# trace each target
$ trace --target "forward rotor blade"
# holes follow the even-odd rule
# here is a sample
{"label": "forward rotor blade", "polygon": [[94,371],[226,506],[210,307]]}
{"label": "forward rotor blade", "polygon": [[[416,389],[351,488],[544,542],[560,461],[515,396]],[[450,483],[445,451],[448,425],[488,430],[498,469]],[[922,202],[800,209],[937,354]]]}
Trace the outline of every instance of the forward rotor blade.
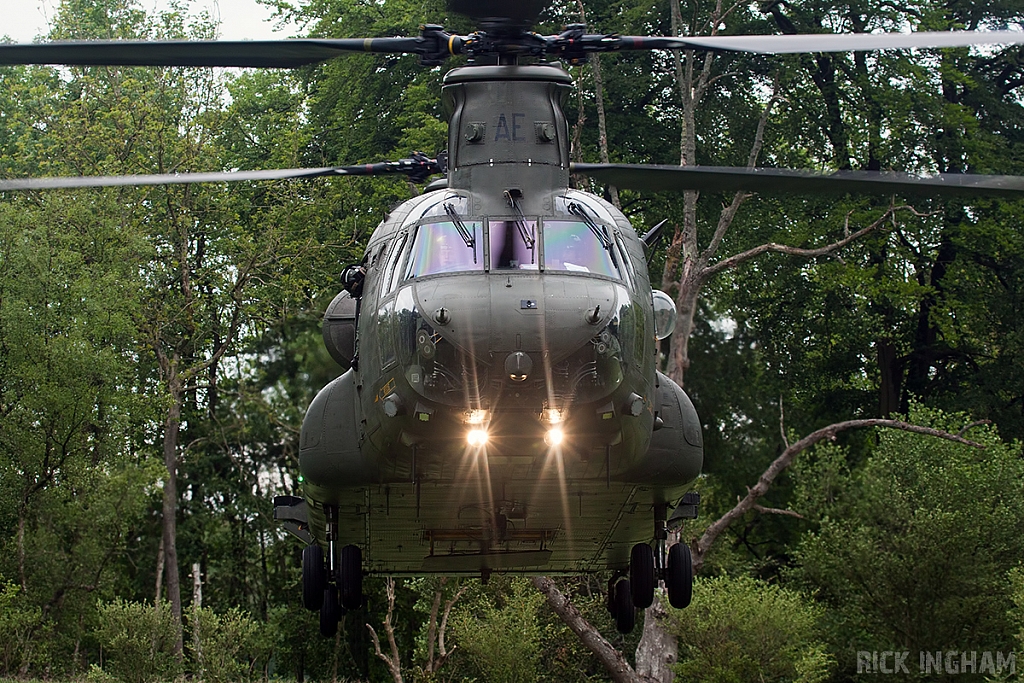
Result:
{"label": "forward rotor blade", "polygon": [[297,169],[279,169],[248,171],[186,173],[143,175],[58,177],[50,177],[0,180],[0,191],[17,190],[36,190],[70,188],[87,188],[209,183],[273,180],[333,176],[353,176],[405,174],[417,182],[431,174],[444,172],[436,160],[423,157],[392,162],[336,167]]}
{"label": "forward rotor blade", "polygon": [[133,66],[251,67],[276,68],[292,68],[325,61],[345,52],[416,53],[424,47],[423,37],[398,37],[365,39],[296,39],[261,41],[83,41],[30,44],[0,44],[0,65],[35,64]]}
{"label": "forward rotor blade", "polygon": [[448,0],[448,6],[451,11],[464,15],[477,22],[484,23],[499,24],[526,29],[532,27],[536,22],[541,12],[550,4],[549,0],[518,0],[511,2],[504,0]]}
{"label": "forward rotor blade", "polygon": [[633,165],[619,164],[572,164],[572,172],[589,176],[600,182],[623,188],[652,191],[742,191],[803,194],[843,194],[847,193],[934,196],[952,195],[1024,197],[1024,176],[943,174],[926,177],[894,172],[841,171],[831,174],[823,174],[785,169],[760,168],[750,169],[729,167]]}
{"label": "forward rotor blade", "polygon": [[685,37],[676,38],[624,36],[604,39],[608,41],[619,41],[619,45],[609,50],[678,49],[704,49],[716,51],[734,51],[767,54],[866,51],[889,49],[960,47],[991,44],[1024,44],[1024,31],[1002,31],[976,32],[969,31],[860,34],[821,34]]}

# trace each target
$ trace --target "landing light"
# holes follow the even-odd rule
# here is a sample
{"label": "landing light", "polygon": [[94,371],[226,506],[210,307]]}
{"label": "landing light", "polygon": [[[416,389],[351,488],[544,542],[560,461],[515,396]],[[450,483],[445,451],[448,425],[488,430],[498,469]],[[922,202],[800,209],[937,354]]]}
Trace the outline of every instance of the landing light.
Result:
{"label": "landing light", "polygon": [[560,424],[563,420],[562,412],[558,409],[545,409],[543,412],[543,419],[550,424]]}
{"label": "landing light", "polygon": [[549,446],[556,447],[561,445],[564,440],[564,433],[561,429],[556,427],[548,431],[545,437],[545,441]]}
{"label": "landing light", "polygon": [[488,435],[486,431],[481,429],[473,429],[468,432],[467,437],[467,441],[470,446],[477,447],[484,446],[488,440]]}

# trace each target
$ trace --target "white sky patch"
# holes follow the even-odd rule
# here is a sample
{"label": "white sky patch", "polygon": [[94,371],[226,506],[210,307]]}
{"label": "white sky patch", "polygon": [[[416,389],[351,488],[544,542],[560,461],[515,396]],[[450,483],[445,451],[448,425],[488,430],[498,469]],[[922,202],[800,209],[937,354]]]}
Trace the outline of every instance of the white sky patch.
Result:
{"label": "white sky patch", "polygon": [[[221,19],[220,38],[224,40],[261,40],[286,38],[298,35],[300,29],[294,24],[279,25],[279,21],[273,19],[274,10],[259,3],[255,0],[192,0],[189,5],[192,14],[197,15],[206,10],[212,17]],[[0,36],[6,35],[16,42],[30,42],[46,33],[59,5],[59,0],[0,0],[0,16],[5,17],[0,28]],[[151,15],[169,9],[170,0],[139,0],[139,4]]]}

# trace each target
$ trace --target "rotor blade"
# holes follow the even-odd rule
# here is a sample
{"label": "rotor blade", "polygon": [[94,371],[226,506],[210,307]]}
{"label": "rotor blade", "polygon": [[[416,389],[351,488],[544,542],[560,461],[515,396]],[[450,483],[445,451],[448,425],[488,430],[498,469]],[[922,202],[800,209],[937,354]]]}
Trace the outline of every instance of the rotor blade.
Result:
{"label": "rotor blade", "polygon": [[550,0],[517,0],[513,3],[506,0],[448,0],[448,6],[451,11],[464,15],[477,22],[502,24],[526,29],[532,27],[536,22],[541,12],[550,4]]}
{"label": "rotor blade", "polygon": [[257,41],[83,41],[30,44],[0,44],[0,65],[33,64],[132,66],[248,67],[291,68],[325,61],[345,52],[416,53],[424,45],[421,37],[364,39],[296,39]]}
{"label": "rotor blade", "polygon": [[785,169],[761,168],[749,169],[734,167],[634,165],[620,164],[572,164],[571,171],[620,188],[654,191],[743,191],[806,194],[841,194],[848,193],[932,196],[952,195],[1024,197],[1024,177],[999,175],[940,174],[931,177],[892,172],[845,171],[827,174]]}
{"label": "rotor blade", "polygon": [[[1024,44],[1024,32],[1002,30],[986,32],[961,31],[943,32],[831,34],[683,37],[674,38],[626,36],[604,37],[609,50],[680,49],[704,49],[716,51],[736,51],[766,54],[865,51],[892,49],[958,47],[991,44]],[[610,46],[617,39],[618,45]]]}
{"label": "rotor blade", "polygon": [[443,172],[435,159],[422,158],[348,166],[299,169],[279,169],[248,171],[186,173],[143,175],[58,177],[50,177],[0,180],[0,191],[15,190],[35,190],[69,188],[85,188],[233,182],[323,177],[328,176],[354,176],[400,174],[408,175],[415,180],[426,177],[431,174]]}

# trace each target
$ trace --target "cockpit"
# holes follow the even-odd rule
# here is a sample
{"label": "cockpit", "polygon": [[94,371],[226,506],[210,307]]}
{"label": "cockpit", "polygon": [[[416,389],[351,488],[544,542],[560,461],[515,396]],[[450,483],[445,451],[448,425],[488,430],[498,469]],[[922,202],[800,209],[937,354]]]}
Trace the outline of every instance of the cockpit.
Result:
{"label": "cockpit", "polygon": [[[415,227],[402,280],[446,273],[514,270],[583,273],[623,280],[629,278],[623,266],[626,256],[610,230],[586,214],[586,220],[508,218],[496,219],[461,218],[452,204],[448,204],[445,220],[428,219]],[[587,210],[575,205],[581,213]]]}

